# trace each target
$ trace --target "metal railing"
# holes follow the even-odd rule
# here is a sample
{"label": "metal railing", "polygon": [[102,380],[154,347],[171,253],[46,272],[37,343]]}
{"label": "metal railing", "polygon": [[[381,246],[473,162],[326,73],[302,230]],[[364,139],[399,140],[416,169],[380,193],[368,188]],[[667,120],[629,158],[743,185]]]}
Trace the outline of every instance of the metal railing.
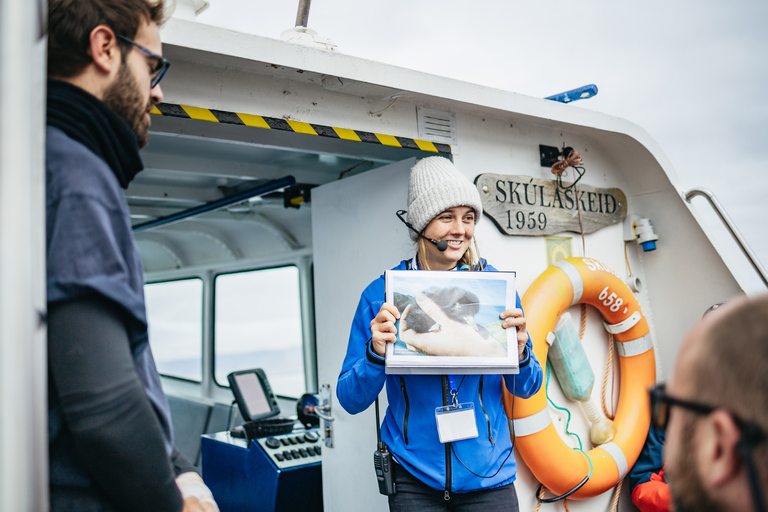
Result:
{"label": "metal railing", "polygon": [[295,27],[301,26],[306,28],[308,25],[308,20],[310,8],[311,0],[300,0],[297,15]]}
{"label": "metal railing", "polygon": [[293,176],[288,176],[271,180],[267,182],[225,198],[208,202],[202,205],[178,212],[173,214],[135,225],[131,228],[134,233],[148,230],[167,225],[183,220],[188,219],[246,201],[295,184],[295,180]]}
{"label": "metal railing", "polygon": [[768,274],[746,242],[720,203],[710,190],[703,188],[696,188],[689,190],[685,195],[685,199],[690,204],[693,197],[700,196],[705,197],[738,245],[742,252],[760,277],[764,284],[768,287]]}

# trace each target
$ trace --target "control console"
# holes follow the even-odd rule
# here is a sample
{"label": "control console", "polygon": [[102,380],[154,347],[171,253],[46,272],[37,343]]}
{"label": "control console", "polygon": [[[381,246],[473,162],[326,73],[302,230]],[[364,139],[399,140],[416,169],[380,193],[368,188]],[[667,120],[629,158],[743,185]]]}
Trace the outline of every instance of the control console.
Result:
{"label": "control console", "polygon": [[323,512],[321,448],[321,439],[317,429],[257,438],[250,441],[232,436],[228,431],[202,435],[201,441],[201,464],[206,483],[211,490],[222,512],[244,511],[253,512]]}
{"label": "control console", "polygon": [[321,449],[320,436],[315,429],[310,431],[277,435],[269,437],[259,438],[255,440],[260,444],[264,452],[279,469],[284,469],[321,462]]}

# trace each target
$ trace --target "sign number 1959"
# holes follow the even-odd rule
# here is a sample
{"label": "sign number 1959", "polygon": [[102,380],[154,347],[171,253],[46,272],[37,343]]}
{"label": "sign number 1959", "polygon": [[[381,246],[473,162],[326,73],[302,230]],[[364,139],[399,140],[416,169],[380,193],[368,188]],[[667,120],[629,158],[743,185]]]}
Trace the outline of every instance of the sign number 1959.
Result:
{"label": "sign number 1959", "polygon": [[513,229],[512,223],[515,222],[515,228],[520,229],[527,228],[531,230],[534,229],[545,230],[547,223],[547,217],[544,212],[540,212],[537,214],[534,212],[528,212],[526,217],[526,213],[522,211],[516,211],[513,220],[512,212],[508,210],[507,212],[508,222],[507,229]]}

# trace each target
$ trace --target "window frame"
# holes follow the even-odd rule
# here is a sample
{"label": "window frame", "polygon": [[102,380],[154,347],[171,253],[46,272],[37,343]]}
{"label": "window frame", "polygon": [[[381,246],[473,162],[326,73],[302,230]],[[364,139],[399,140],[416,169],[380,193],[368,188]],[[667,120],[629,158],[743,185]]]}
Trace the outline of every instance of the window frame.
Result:
{"label": "window frame", "polygon": [[[190,383],[196,385],[202,385],[205,380],[204,364],[205,358],[205,327],[206,321],[205,317],[206,303],[206,280],[201,276],[195,274],[190,276],[181,276],[173,278],[149,280],[144,283],[144,287],[155,284],[161,284],[184,281],[199,280],[201,283],[201,309],[200,338],[201,342],[200,351],[200,381],[173,375],[163,374],[158,368],[158,374],[163,378],[176,380],[177,381]],[[145,290],[143,290],[145,295],[144,299],[147,318],[147,332],[149,336],[149,316]],[[154,357],[154,349],[153,351],[153,359]],[[158,362],[155,362],[156,367]]]}
{"label": "window frame", "polygon": [[[307,339],[306,332],[307,330],[305,314],[306,305],[303,299],[302,280],[302,268],[297,264],[293,262],[285,262],[280,264],[263,266],[216,272],[211,275],[211,280],[212,308],[210,321],[211,325],[211,354],[210,358],[211,364],[210,375],[213,386],[219,389],[230,391],[229,384],[220,384],[216,378],[216,312],[215,303],[217,278],[221,276],[250,272],[257,272],[292,267],[296,268],[298,276],[297,282],[299,298],[299,316],[301,320],[302,344],[302,357],[305,393],[309,392],[310,387],[307,375],[307,364],[309,364],[307,357]],[[287,399],[297,399],[300,397],[292,397],[275,392],[276,397]],[[315,369],[315,381],[316,379],[316,358],[312,360]],[[312,341],[314,345],[314,328],[313,331]]]}
{"label": "window frame", "polygon": [[[196,277],[203,280],[203,383],[189,381],[179,378],[160,376],[166,394],[203,398],[218,403],[228,404],[232,402],[232,393],[228,387],[221,387],[215,383],[213,358],[214,316],[215,296],[213,292],[215,275],[293,265],[299,268],[299,283],[303,341],[304,374],[306,393],[317,393],[319,389],[317,367],[317,358],[314,309],[314,283],[312,249],[305,248],[294,251],[289,255],[236,261],[226,264],[210,265],[174,270],[159,271],[147,275],[145,283],[192,278]],[[296,398],[277,394],[278,399],[295,402]]]}

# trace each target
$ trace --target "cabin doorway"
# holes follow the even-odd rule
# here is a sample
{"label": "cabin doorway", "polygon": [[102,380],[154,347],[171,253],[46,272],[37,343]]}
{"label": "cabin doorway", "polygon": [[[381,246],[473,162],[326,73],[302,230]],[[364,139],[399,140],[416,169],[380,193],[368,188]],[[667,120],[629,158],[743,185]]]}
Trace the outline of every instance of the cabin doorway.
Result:
{"label": "cabin doorway", "polygon": [[[313,191],[312,219],[313,251],[315,266],[315,306],[318,376],[319,387],[330,386],[333,422],[329,424],[333,431],[333,447],[323,447],[323,493],[325,510],[342,511],[384,511],[388,509],[387,499],[379,494],[374,472],[372,456],[376,443],[374,406],[353,417],[341,409],[335,396],[336,383],[346,351],[350,327],[361,293],[369,283],[402,260],[413,256],[415,250],[405,226],[396,218],[395,211],[407,208],[407,191],[409,172],[417,159],[410,158],[350,178],[323,185]],[[380,399],[380,413],[384,413],[387,407],[386,394],[382,393]]]}

